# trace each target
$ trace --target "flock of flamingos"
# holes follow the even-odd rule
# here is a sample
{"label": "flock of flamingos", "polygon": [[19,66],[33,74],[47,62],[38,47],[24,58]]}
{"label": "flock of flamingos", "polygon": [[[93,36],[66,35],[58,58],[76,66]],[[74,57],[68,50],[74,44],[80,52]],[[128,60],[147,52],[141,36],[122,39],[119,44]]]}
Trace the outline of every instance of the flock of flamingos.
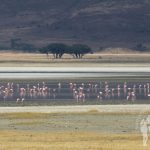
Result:
{"label": "flock of flamingos", "polygon": [[40,82],[36,81],[33,83],[26,83],[22,82],[16,83],[11,82],[5,83],[0,83],[0,100],[5,102],[10,101],[16,101],[16,103],[24,103],[24,101],[41,100],[62,100],[60,99],[67,100],[74,100],[78,103],[79,102],[84,102],[87,100],[96,100],[100,101],[109,100],[119,100],[134,101],[138,99],[142,100],[145,99],[150,99],[150,83],[148,82],[138,82],[140,83],[134,82],[136,83],[126,82],[118,83],[117,81],[112,82],[102,81],[104,82],[99,81],[95,81],[91,82],[92,81],[68,83],[64,82],[46,82],[42,81]]}

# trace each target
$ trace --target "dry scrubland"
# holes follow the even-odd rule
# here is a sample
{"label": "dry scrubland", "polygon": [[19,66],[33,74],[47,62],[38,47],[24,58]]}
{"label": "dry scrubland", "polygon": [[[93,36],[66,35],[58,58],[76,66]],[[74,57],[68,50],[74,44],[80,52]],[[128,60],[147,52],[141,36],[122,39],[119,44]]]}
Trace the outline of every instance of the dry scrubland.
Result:
{"label": "dry scrubland", "polygon": [[86,113],[76,113],[72,114],[68,113],[66,114],[60,113],[48,114],[34,113],[10,113],[0,114],[0,120],[1,118],[0,127],[0,149],[3,150],[42,150],[40,149],[47,150],[79,150],[83,149],[90,150],[143,150],[148,149],[149,146],[145,148],[142,145],[142,138],[141,134],[137,131],[135,131],[135,125],[138,115],[132,114],[107,114],[103,114],[96,112],[90,112]]}
{"label": "dry scrubland", "polygon": [[8,52],[1,52],[0,55],[0,66],[4,67],[11,66],[37,66],[42,67],[46,66],[55,67],[60,66],[58,67],[75,66],[75,67],[82,66],[90,66],[88,67],[96,66],[94,67],[103,66],[150,66],[150,53],[134,53],[131,51],[126,51],[123,53],[122,51],[118,50],[113,50],[112,52],[110,51],[106,51],[101,53],[89,54],[84,56],[83,59],[73,59],[72,56],[68,55],[64,55],[62,59],[53,59],[53,56],[51,55],[50,54],[48,59],[47,56],[43,54],[33,53],[28,53]]}

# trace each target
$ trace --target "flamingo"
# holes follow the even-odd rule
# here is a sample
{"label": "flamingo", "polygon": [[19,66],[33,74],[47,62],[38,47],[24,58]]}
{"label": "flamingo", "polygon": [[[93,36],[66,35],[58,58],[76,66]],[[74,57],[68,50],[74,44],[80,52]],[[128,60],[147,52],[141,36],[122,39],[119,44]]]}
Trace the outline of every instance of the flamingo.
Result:
{"label": "flamingo", "polygon": [[24,98],[17,98],[16,100],[16,104],[17,103],[21,102],[23,104],[25,100]]}

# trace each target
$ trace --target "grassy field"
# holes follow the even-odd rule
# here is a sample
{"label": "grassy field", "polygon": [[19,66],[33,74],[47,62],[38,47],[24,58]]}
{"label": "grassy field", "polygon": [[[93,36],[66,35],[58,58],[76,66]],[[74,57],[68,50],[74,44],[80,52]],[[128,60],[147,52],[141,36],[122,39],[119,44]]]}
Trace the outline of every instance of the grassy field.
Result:
{"label": "grassy field", "polygon": [[1,150],[42,150],[40,149],[47,150],[84,150],[82,149],[91,150],[140,150],[144,150],[149,148],[147,146],[146,148],[141,145],[141,136],[137,135],[116,135],[114,134],[110,135],[106,135],[94,133],[80,132],[73,132],[53,133],[49,133],[21,132],[14,132],[2,131],[4,132],[0,132],[0,146]]}
{"label": "grassy field", "polygon": [[96,66],[94,67],[103,66],[128,66],[150,66],[150,54],[143,54],[139,53],[135,54],[110,54],[99,53],[91,54],[86,55],[83,59],[74,59],[69,55],[64,55],[62,59],[61,59],[56,60],[55,58],[54,60],[52,54],[51,56],[50,54],[48,59],[47,56],[43,54],[23,53],[7,52],[1,52],[0,55],[0,65],[1,67],[14,66],[26,66],[31,67],[29,66],[41,67],[39,66],[44,67],[48,66],[53,67],[69,67],[73,66],[75,67],[79,67],[84,66],[82,67],[90,66],[88,67]]}
{"label": "grassy field", "polygon": [[[116,113],[112,114],[111,113],[105,114],[91,111],[86,113],[64,113],[66,114],[58,113],[51,114],[31,113],[12,113],[0,114],[0,149],[5,150],[41,150],[41,149],[46,150],[81,150],[83,149],[90,150],[143,150],[148,149],[149,146],[143,148],[142,141],[142,137],[139,131],[139,129],[135,129],[136,124],[140,114],[132,114],[128,113],[120,114]],[[143,117],[147,117],[144,114]]]}

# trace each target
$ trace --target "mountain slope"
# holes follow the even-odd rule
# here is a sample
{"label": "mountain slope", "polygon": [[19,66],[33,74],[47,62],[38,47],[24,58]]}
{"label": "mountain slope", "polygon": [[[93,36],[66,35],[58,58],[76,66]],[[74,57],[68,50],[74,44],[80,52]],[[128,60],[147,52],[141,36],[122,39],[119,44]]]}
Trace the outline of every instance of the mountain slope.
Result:
{"label": "mountain slope", "polygon": [[20,38],[24,42],[35,44],[37,46],[41,46],[51,42],[62,42],[71,44],[74,43],[84,43],[89,45],[98,50],[100,46],[109,47],[132,47],[139,43],[142,43],[150,47],[150,0],[54,0],[0,0],[1,5],[0,6],[0,44],[10,46],[10,39]]}

